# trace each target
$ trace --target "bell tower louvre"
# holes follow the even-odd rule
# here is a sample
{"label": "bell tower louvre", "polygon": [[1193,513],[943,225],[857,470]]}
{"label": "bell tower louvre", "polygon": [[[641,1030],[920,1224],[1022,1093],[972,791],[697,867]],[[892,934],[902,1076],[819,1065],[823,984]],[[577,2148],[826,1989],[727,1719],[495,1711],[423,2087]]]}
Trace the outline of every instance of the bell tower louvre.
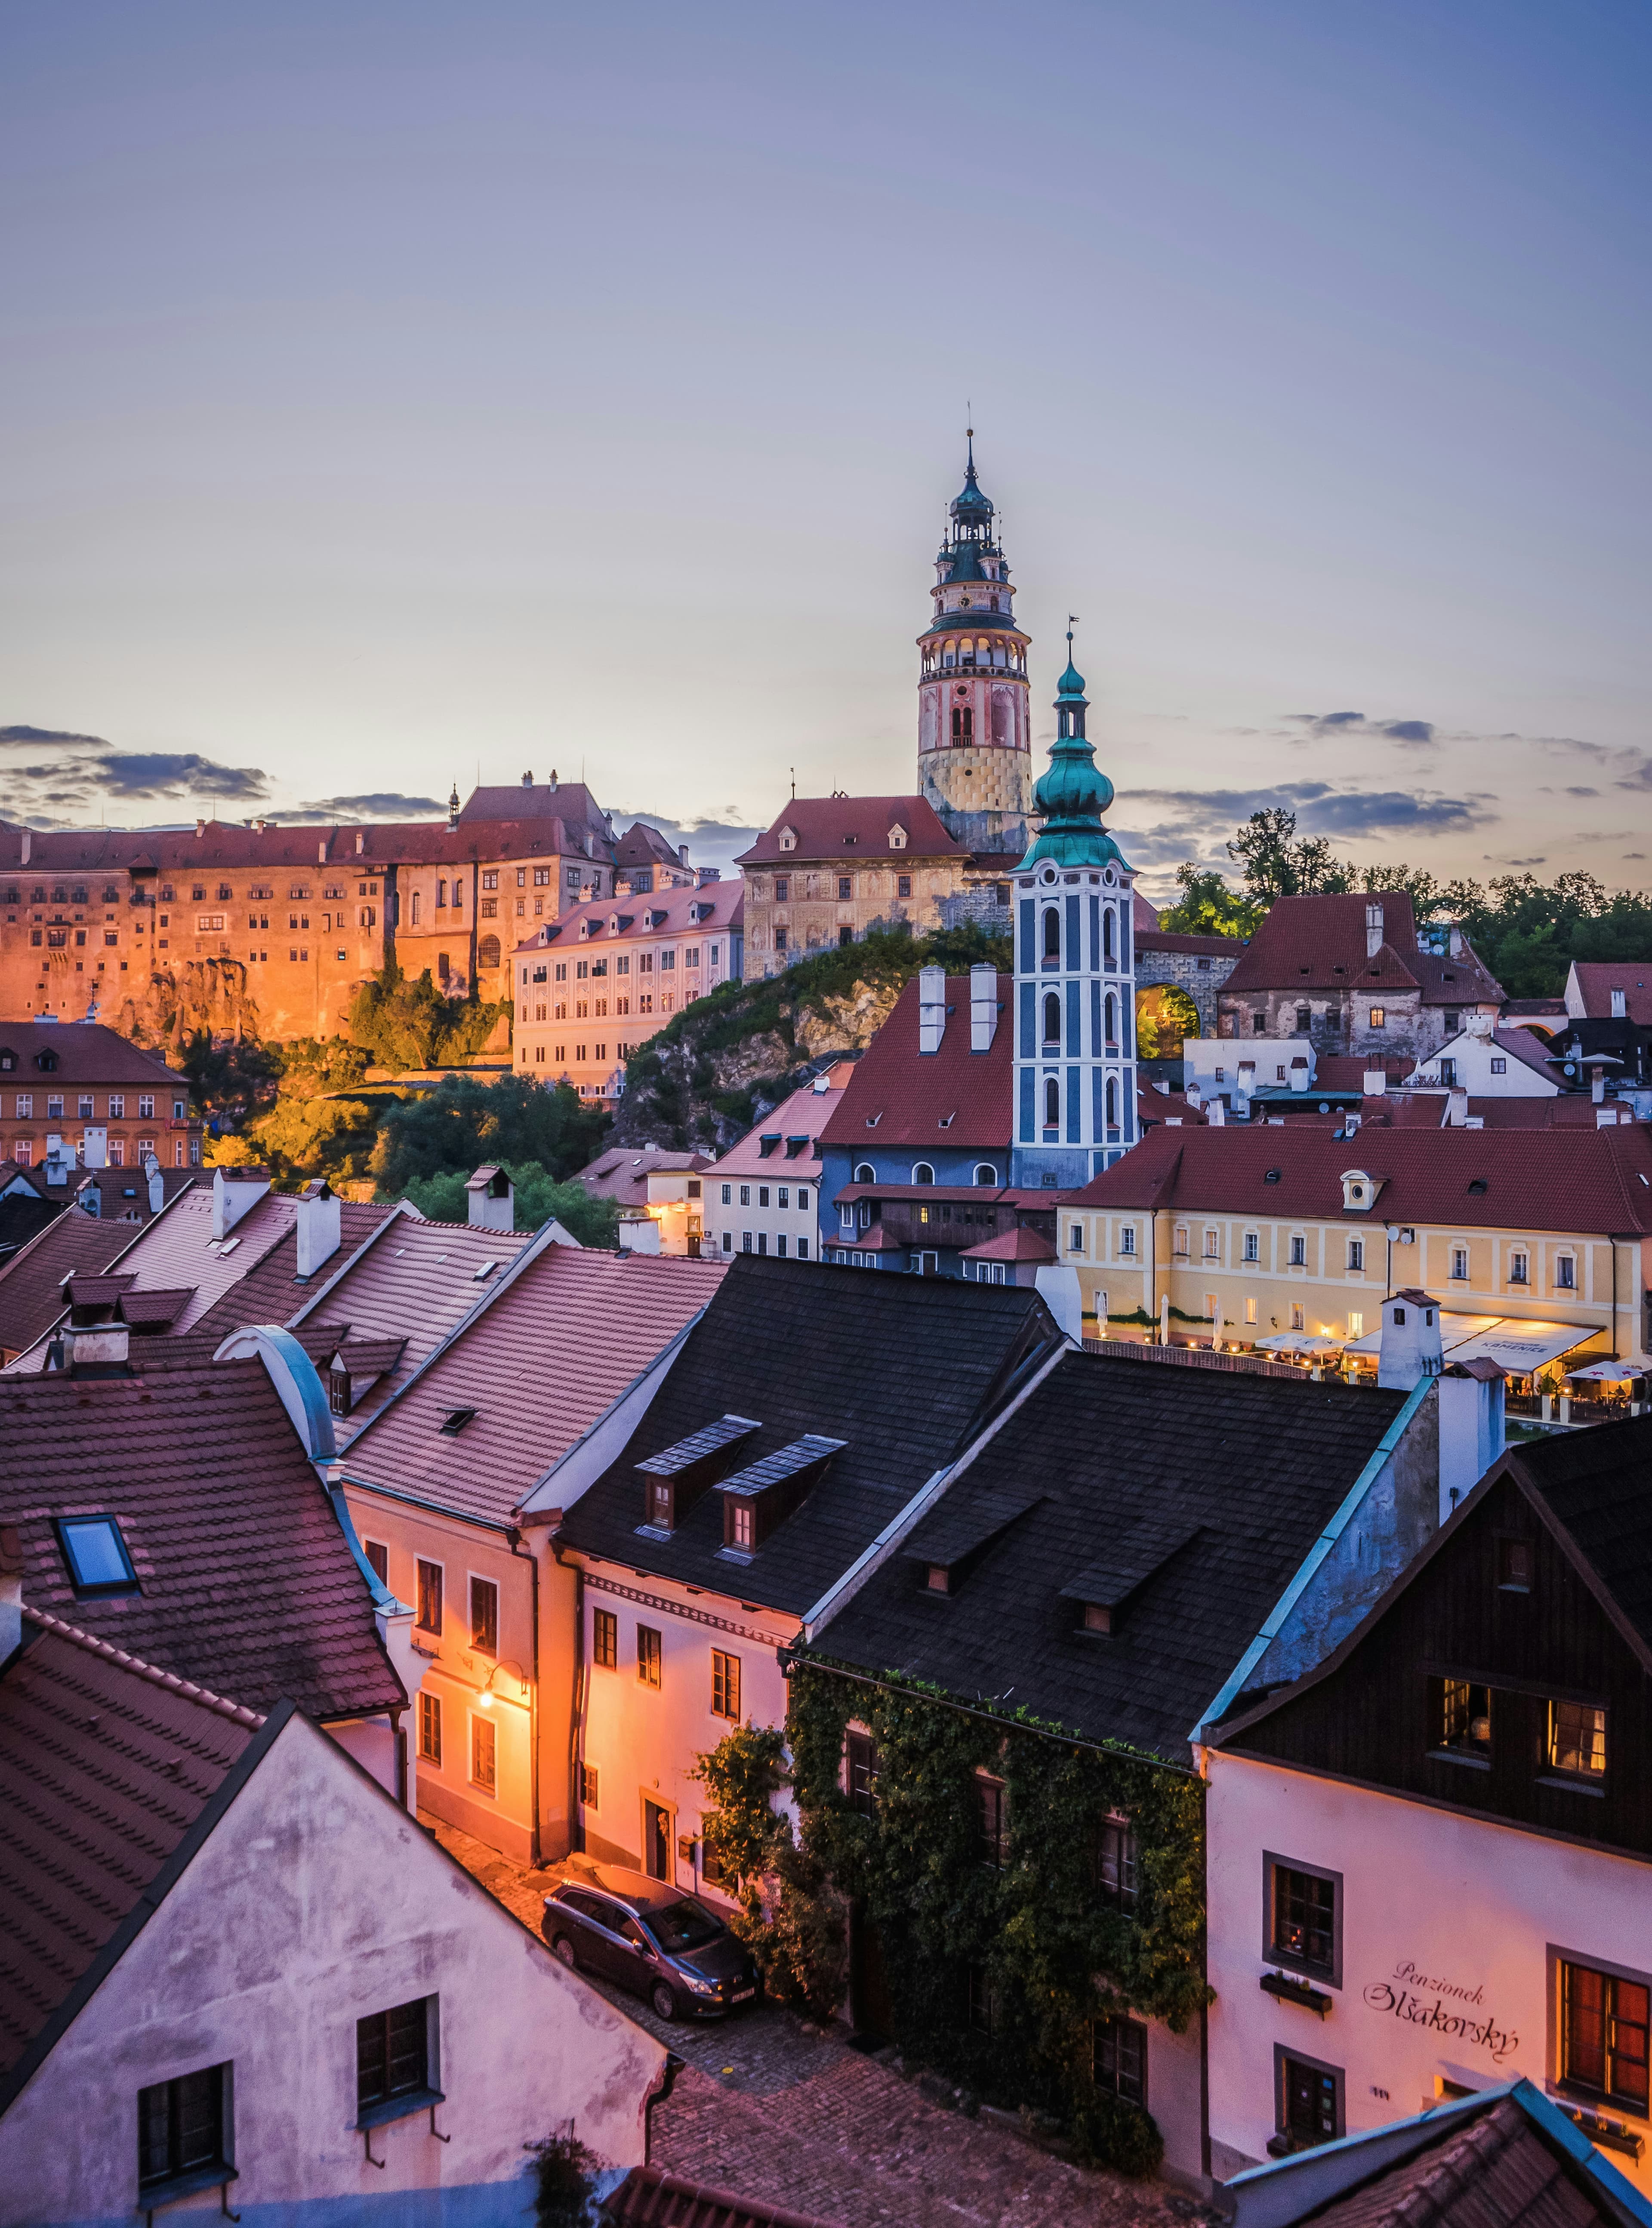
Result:
{"label": "bell tower louvre", "polygon": [[919,639],[920,654],[919,765],[920,790],[953,838],[976,854],[1008,854],[1007,864],[1020,860],[1027,848],[1030,783],[1030,727],[1027,657],[1029,638],[1015,623],[1009,571],[996,533],[994,505],[978,485],[970,429],[965,486],[950,506],[948,535],[937,554],[932,624]]}

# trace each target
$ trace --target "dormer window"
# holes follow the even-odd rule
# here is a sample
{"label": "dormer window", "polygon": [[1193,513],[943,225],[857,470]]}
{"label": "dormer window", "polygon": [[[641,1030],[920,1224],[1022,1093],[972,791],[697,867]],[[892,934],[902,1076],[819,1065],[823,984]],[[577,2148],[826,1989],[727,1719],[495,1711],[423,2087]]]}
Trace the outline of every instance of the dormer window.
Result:
{"label": "dormer window", "polygon": [[335,1417],[347,1418],[351,1411],[351,1383],[349,1373],[341,1356],[335,1356],[328,1373],[328,1389],[330,1410]]}
{"label": "dormer window", "polygon": [[663,1533],[674,1532],[703,1494],[723,1476],[746,1442],[761,1427],[756,1420],[730,1413],[636,1465],[644,1483],[644,1527]]}
{"label": "dormer window", "polygon": [[460,1406],[445,1411],[439,1430],[443,1436],[456,1437],[473,1420],[478,1412],[475,1406]]}
{"label": "dormer window", "polygon": [[718,1487],[724,1506],[724,1554],[751,1555],[803,1501],[847,1442],[809,1433],[720,1482]]}
{"label": "dormer window", "polygon": [[778,842],[779,849],[784,852],[790,852],[796,849],[797,839],[796,831],[789,827],[784,827],[778,832]]}
{"label": "dormer window", "polygon": [[117,1519],[109,1514],[59,1519],[54,1526],[76,1596],[93,1597],[139,1591],[138,1578]]}
{"label": "dormer window", "polygon": [[887,831],[887,847],[892,852],[905,849],[908,840],[906,830],[897,823]]}
{"label": "dormer window", "polygon": [[1344,1209],[1354,1212],[1368,1212],[1373,1204],[1379,1187],[1378,1181],[1364,1170],[1354,1169],[1344,1172],[1341,1177]]}

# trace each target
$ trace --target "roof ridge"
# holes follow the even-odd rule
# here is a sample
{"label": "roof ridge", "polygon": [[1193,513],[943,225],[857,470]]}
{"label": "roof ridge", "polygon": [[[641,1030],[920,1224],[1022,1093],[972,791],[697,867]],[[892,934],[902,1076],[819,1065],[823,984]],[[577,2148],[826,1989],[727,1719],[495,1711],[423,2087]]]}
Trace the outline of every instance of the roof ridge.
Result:
{"label": "roof ridge", "polygon": [[22,1617],[78,1647],[112,1662],[138,1677],[247,1727],[257,1728],[266,1722],[265,1715],[237,1704],[176,1674],[169,1673],[43,1610],[24,1604],[22,1609]]}

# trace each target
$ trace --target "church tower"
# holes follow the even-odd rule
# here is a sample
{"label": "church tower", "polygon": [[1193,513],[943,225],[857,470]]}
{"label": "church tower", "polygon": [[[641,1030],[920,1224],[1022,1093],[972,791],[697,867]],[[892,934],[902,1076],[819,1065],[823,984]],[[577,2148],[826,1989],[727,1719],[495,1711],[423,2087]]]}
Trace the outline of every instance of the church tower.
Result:
{"label": "church tower", "polygon": [[1133,872],[1100,818],[1114,800],[1113,784],[1097,767],[1085,732],[1085,682],[1073,665],[1068,631],[1069,659],[1058,687],[1058,735],[1034,794],[1032,812],[1044,825],[1015,873],[1015,1069],[1012,1183],[1032,1188],[1075,1188],[1117,1160],[1136,1140]]}
{"label": "church tower", "polygon": [[1029,638],[1015,625],[1008,569],[995,532],[995,508],[977,483],[970,430],[965,487],[950,506],[948,535],[937,554],[932,623],[920,638],[919,772],[920,789],[953,837],[973,851],[1019,856],[1027,848],[1031,727],[1026,663]]}

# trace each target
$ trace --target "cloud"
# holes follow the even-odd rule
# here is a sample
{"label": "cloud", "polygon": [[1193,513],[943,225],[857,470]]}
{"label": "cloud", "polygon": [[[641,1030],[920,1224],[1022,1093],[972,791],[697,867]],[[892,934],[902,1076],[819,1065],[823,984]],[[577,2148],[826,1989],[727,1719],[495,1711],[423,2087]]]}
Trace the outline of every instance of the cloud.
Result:
{"label": "cloud", "polygon": [[1630,773],[1618,778],[1615,785],[1622,789],[1636,791],[1652,791],[1652,756],[1642,756],[1638,765]]}
{"label": "cloud", "polygon": [[1598,797],[1599,791],[1594,787],[1580,785],[1568,785],[1563,793],[1574,797],[1588,798]]}
{"label": "cloud", "polygon": [[447,808],[436,799],[394,792],[369,792],[308,802],[293,809],[269,811],[265,816],[277,823],[321,821],[426,820],[438,816],[445,816]]}
{"label": "cloud", "polygon": [[1373,720],[1359,711],[1342,710],[1323,714],[1299,714],[1284,715],[1287,724],[1303,727],[1312,736],[1330,737],[1354,734],[1379,737],[1411,746],[1427,746],[1435,741],[1437,731],[1433,722],[1417,719]]}
{"label": "cloud", "polygon": [[16,725],[0,728],[0,747],[9,753],[50,746],[50,755],[5,766],[4,781],[8,811],[36,825],[57,825],[88,819],[100,802],[130,803],[158,800],[255,805],[267,796],[271,783],[261,769],[232,766],[194,752],[121,752],[100,737]]}
{"label": "cloud", "polygon": [[705,816],[685,821],[646,810],[614,807],[611,817],[620,834],[639,819],[658,830],[675,848],[687,844],[691,864],[714,866],[731,873],[734,858],[755,842],[764,829],[744,821],[736,806],[728,805],[721,816]]}

